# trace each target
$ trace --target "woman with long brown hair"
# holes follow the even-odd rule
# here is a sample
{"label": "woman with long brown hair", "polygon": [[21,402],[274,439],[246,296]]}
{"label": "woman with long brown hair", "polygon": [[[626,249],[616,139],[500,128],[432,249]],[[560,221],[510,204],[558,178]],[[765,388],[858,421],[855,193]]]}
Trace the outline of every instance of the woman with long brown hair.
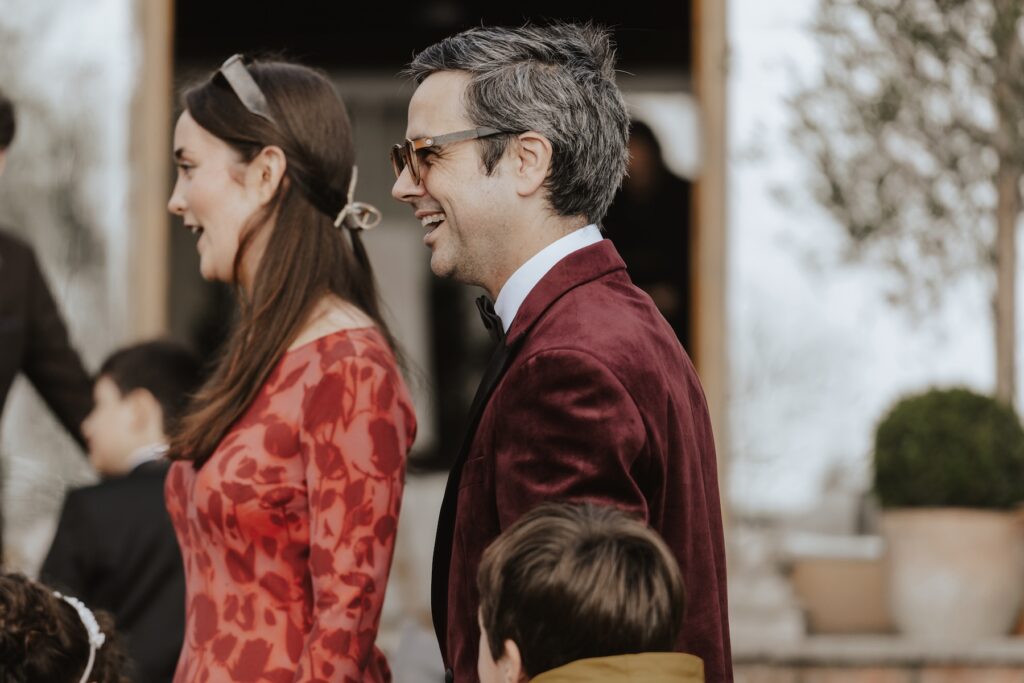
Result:
{"label": "woman with long brown hair", "polygon": [[242,681],[391,680],[386,661],[374,644],[393,550],[406,458],[416,430],[413,408],[396,362],[394,342],[381,315],[373,275],[358,233],[379,219],[376,209],[353,200],[355,173],[351,128],[344,106],[329,82],[316,71],[294,64],[272,61],[248,63],[236,55],[202,84],[187,91],[173,139],[178,178],[168,206],[196,236],[203,278],[233,283],[239,296],[240,314],[212,376],[195,398],[171,444],[172,467],[166,483],[167,504],[182,548],[187,586],[186,638],[174,681]]}

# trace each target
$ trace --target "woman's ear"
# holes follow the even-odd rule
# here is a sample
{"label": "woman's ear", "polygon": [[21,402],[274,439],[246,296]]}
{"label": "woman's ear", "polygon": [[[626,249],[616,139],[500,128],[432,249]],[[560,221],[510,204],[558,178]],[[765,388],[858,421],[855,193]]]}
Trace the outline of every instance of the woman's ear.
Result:
{"label": "woman's ear", "polygon": [[528,131],[518,135],[513,145],[514,172],[516,177],[516,189],[518,194],[524,197],[532,195],[542,187],[549,174],[552,155],[552,146],[549,140],[543,135],[534,131]]}
{"label": "woman's ear", "polygon": [[529,680],[522,666],[522,659],[520,651],[518,647],[514,641],[507,639],[504,643],[504,653],[500,661],[500,665],[502,669],[502,675],[504,683],[522,683]]}
{"label": "woman's ear", "polygon": [[263,148],[249,164],[246,171],[246,177],[247,183],[255,192],[260,205],[264,205],[270,202],[275,195],[284,177],[288,163],[281,147],[270,145]]}

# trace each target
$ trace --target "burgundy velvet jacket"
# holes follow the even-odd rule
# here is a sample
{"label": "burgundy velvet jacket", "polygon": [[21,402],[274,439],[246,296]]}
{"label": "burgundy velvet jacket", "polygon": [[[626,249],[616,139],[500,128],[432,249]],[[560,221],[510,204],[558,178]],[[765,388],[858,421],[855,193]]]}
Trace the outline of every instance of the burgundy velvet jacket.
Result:
{"label": "burgundy velvet jacket", "polygon": [[526,298],[508,332],[509,355],[497,377],[485,378],[464,448],[452,469],[439,518],[432,579],[432,609],[443,658],[456,683],[476,682],[478,641],[476,572],[484,549],[498,534],[535,505],[547,500],[612,504],[640,516],[663,536],[681,566],[687,598],[685,620],[677,648],[703,658],[708,682],[732,681],[723,533],[714,444],[705,398],[693,366],[671,329],[646,294],[633,285],[612,242],[605,240],[568,255],[546,274]]}

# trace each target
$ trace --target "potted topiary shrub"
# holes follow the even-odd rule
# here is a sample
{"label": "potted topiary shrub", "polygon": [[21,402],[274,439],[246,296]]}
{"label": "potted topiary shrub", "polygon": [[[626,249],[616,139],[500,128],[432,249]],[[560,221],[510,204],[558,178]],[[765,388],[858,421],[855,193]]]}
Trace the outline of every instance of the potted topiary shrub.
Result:
{"label": "potted topiary shrub", "polygon": [[900,400],[878,425],[875,442],[875,492],[883,509],[882,531],[885,538],[890,609],[894,623],[907,636],[961,641],[1008,634],[1019,612],[1024,586],[1024,538],[1018,507],[1024,500],[1024,430],[1014,410],[993,399],[964,389],[935,389]]}

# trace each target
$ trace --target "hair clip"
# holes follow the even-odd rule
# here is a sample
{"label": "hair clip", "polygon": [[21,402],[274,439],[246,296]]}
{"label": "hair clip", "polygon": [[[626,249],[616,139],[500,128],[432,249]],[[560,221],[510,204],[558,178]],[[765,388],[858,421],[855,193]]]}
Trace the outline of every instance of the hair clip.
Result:
{"label": "hair clip", "polygon": [[226,60],[219,70],[237,97],[249,112],[262,118],[271,123],[275,123],[265,96],[247,68],[241,54],[235,54]]}
{"label": "hair clip", "polygon": [[377,226],[381,220],[382,214],[377,208],[367,203],[354,201],[354,192],[358,175],[358,167],[354,166],[347,195],[347,202],[338,214],[334,222],[336,228],[342,226],[348,217],[352,217],[351,224],[345,226],[355,230],[369,230]]}
{"label": "hair clip", "polygon": [[88,662],[79,683],[87,683],[95,662],[96,651],[105,643],[106,637],[102,631],[92,611],[83,603],[79,599],[64,595],[58,591],[54,591],[54,596],[58,597],[74,608],[83,626],[87,632],[90,649]]}

